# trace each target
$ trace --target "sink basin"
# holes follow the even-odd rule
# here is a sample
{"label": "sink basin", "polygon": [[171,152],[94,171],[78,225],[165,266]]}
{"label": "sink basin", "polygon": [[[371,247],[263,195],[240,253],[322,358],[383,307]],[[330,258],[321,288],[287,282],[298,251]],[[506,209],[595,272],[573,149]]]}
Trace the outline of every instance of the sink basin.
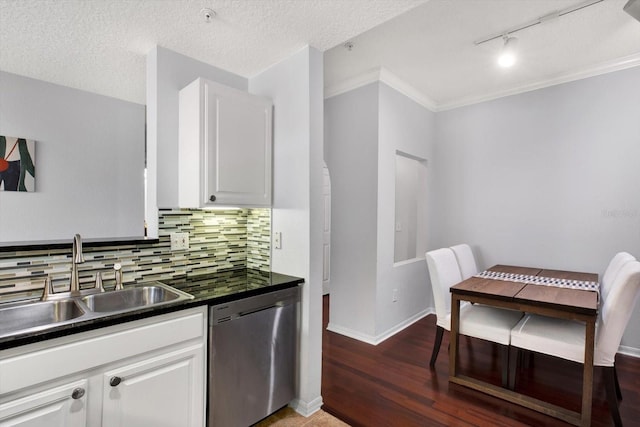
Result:
{"label": "sink basin", "polygon": [[[37,301],[0,304],[0,338],[26,334],[68,324],[103,318],[115,314],[168,304],[194,298],[193,296],[160,282],[150,282],[145,285],[133,285],[122,290],[88,294],[84,296],[76,296],[55,294],[49,301]],[[80,291],[85,293],[97,291],[90,289]]]}
{"label": "sink basin", "polygon": [[96,294],[86,296],[82,298],[83,303],[93,312],[99,313],[116,312],[135,309],[173,302],[181,299],[192,298],[191,296],[171,288],[157,285],[126,288],[122,290]]}
{"label": "sink basin", "polygon": [[61,300],[57,301],[37,302],[8,307],[0,309],[0,337],[10,334],[17,330],[36,330],[42,327],[46,327],[79,318],[85,314],[84,310],[73,300]]}

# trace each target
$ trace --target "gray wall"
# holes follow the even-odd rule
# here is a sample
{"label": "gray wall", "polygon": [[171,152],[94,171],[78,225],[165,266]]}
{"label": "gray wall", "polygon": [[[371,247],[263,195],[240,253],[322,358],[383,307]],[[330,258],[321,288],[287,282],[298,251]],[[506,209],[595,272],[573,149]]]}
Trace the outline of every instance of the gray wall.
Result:
{"label": "gray wall", "polygon": [[[326,161],[331,177],[332,190],[331,235],[331,284],[330,329],[367,342],[378,343],[413,321],[427,314],[431,305],[431,295],[424,255],[429,236],[419,251],[417,258],[401,263],[394,263],[396,152],[400,151],[430,162],[434,152],[434,114],[383,83],[374,83],[325,100],[325,145]],[[428,189],[433,185],[432,175],[427,169]],[[426,215],[430,224],[431,207],[426,207]],[[417,230],[422,237],[426,230]],[[397,301],[393,301],[393,293],[397,294]],[[427,206],[431,197],[427,194]]]}
{"label": "gray wall", "polygon": [[375,335],[377,221],[378,131],[378,107],[379,85],[374,83],[325,100],[325,158],[331,177],[331,291],[330,320],[332,324],[371,336]]}
{"label": "gray wall", "polygon": [[70,240],[76,232],[87,238],[101,238],[142,236],[144,232],[144,178],[145,106],[0,71],[0,135],[32,139],[36,141],[35,151],[36,169],[35,193],[0,192],[0,241],[16,241],[61,239]]}
{"label": "gray wall", "polygon": [[[377,251],[378,269],[376,331],[378,336],[386,336],[397,327],[424,315],[432,299],[424,254],[431,241],[431,227],[416,230],[420,236],[418,245],[417,258],[406,263],[394,264],[395,210],[395,158],[397,150],[427,161],[426,176],[427,185],[426,194],[418,194],[417,201],[423,206],[419,211],[429,225],[433,210],[438,208],[432,203],[431,192],[434,182],[431,166],[435,148],[435,114],[384,83],[380,83],[379,116],[378,203]],[[397,288],[397,302],[392,302],[393,290]]]}
{"label": "gray wall", "polygon": [[[473,246],[482,269],[497,263],[525,265],[602,273],[614,253],[624,250],[640,257],[640,94],[640,67],[621,71],[439,113],[436,119],[437,150],[435,154],[437,221],[435,247],[467,242]],[[637,307],[621,344],[640,354],[640,315]]]}

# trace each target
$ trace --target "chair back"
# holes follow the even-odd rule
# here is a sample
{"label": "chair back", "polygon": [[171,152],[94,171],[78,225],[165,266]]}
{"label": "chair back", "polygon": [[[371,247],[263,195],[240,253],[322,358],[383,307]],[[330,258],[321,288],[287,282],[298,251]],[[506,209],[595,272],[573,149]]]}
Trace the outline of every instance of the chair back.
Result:
{"label": "chair back", "polygon": [[426,259],[430,276],[438,324],[442,326],[446,320],[447,315],[450,313],[451,301],[449,290],[450,287],[458,283],[462,280],[456,258],[454,252],[448,247],[426,252]]}
{"label": "chair back", "polygon": [[453,250],[458,263],[462,279],[465,280],[471,277],[479,272],[478,269],[475,258],[470,246],[467,244],[461,244],[450,247],[452,248],[449,249]]}
{"label": "chair back", "polygon": [[599,327],[597,332],[594,364],[601,366],[614,366],[615,356],[618,350],[622,336],[625,330],[640,292],[640,262],[632,261],[624,264],[617,275],[606,298],[603,302]]}
{"label": "chair back", "polygon": [[601,287],[601,296],[604,301],[611,288],[612,284],[623,265],[631,261],[635,261],[635,257],[630,254],[626,252],[619,252],[612,258],[602,278]]}

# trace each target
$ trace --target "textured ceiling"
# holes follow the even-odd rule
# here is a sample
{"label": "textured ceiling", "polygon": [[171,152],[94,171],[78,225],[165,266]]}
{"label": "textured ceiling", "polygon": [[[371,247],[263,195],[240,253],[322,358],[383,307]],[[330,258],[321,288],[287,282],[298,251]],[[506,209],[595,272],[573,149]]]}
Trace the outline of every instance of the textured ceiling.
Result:
{"label": "textured ceiling", "polygon": [[[580,4],[581,0],[127,0],[0,0],[0,69],[11,72],[144,104],[146,55],[156,44],[249,78],[308,44],[325,52],[325,85],[327,93],[344,82],[382,67],[437,110],[523,90],[618,66],[640,65],[640,23],[621,10],[627,0],[609,0],[517,33],[521,58],[516,67],[505,71],[495,66],[494,57],[501,46],[500,39],[475,47],[474,41],[571,5]],[[199,12],[204,6],[216,10],[217,18],[207,24]],[[348,39],[355,44],[350,52],[341,45]]]}
{"label": "textured ceiling", "polygon": [[[252,76],[296,52],[307,44],[324,51],[393,17],[419,4],[425,0],[0,0],[0,69],[6,71],[145,104],[146,55],[156,44],[246,77]],[[213,8],[218,14],[213,22],[207,24],[199,11],[204,7]]]}

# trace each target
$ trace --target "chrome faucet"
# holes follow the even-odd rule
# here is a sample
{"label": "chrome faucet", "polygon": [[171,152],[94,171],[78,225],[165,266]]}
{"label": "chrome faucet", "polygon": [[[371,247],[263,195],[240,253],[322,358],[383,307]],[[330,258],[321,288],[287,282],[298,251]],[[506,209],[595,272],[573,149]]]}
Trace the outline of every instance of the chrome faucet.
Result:
{"label": "chrome faucet", "polygon": [[78,269],[77,265],[85,262],[82,251],[82,240],[80,234],[75,234],[73,241],[72,252],[72,264],[71,271],[70,288],[70,292],[72,295],[79,294],[80,290],[80,286],[78,273]]}

